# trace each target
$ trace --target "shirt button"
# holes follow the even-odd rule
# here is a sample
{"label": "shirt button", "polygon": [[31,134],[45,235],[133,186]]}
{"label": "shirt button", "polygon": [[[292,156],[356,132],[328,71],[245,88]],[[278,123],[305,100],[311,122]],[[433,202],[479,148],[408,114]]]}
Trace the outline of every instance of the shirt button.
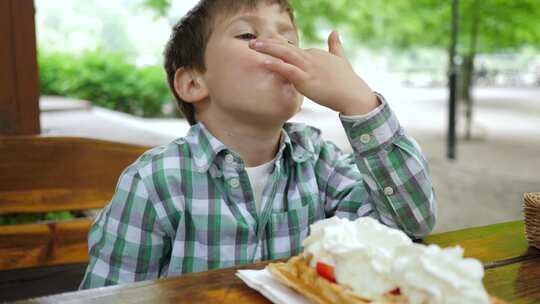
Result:
{"label": "shirt button", "polygon": [[394,193],[394,189],[391,187],[388,187],[384,188],[384,194],[388,196],[395,194]]}
{"label": "shirt button", "polygon": [[234,188],[237,188],[240,184],[239,180],[236,178],[234,178],[230,180],[230,186]]}
{"label": "shirt button", "polygon": [[364,144],[368,144],[371,140],[371,136],[368,134],[362,134],[360,137],[360,141]]}
{"label": "shirt button", "polygon": [[234,162],[234,158],[231,154],[227,154],[225,157],[225,161],[228,163],[232,163]]}

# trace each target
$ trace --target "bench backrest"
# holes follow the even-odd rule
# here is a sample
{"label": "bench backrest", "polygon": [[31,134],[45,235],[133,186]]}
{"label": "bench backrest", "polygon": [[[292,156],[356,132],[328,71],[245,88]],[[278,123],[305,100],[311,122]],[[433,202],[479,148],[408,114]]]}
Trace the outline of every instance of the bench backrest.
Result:
{"label": "bench backrest", "polygon": [[[40,137],[24,136],[22,137],[0,137],[0,215],[82,210],[101,208],[107,204],[113,194],[118,178],[123,170],[137,159],[148,147],[138,146],[90,139],[63,137]],[[87,262],[87,233],[92,220],[86,218],[77,220],[0,226],[0,270],[62,264]]]}

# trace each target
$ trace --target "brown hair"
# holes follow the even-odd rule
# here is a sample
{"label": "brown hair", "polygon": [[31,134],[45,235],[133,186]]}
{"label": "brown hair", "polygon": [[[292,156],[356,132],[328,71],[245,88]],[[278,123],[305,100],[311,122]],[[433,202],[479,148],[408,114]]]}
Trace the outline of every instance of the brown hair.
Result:
{"label": "brown hair", "polygon": [[287,0],[202,0],[191,10],[173,27],[172,32],[164,52],[164,65],[167,75],[168,83],[178,104],[179,108],[191,125],[196,124],[195,113],[193,105],[183,100],[176,92],[174,86],[174,79],[176,71],[182,67],[189,69],[195,69],[202,72],[206,71],[204,59],[204,55],[208,41],[213,31],[217,17],[222,17],[233,14],[243,9],[255,9],[259,3],[264,2],[272,4],[277,3],[283,11],[286,11],[294,24],[294,17],[292,8]]}

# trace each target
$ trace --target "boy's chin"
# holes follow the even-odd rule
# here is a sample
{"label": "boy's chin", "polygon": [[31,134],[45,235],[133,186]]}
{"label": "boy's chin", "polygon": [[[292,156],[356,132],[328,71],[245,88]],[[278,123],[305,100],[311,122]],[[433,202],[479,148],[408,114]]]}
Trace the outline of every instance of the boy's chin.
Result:
{"label": "boy's chin", "polygon": [[[286,122],[291,118],[297,113],[300,106],[297,101],[289,100],[284,100],[282,99],[269,104],[261,103],[259,107],[253,108],[250,114],[246,113],[244,114],[250,117],[249,120],[256,124],[261,125],[276,126],[281,125]],[[239,117],[239,119],[246,118],[246,116],[242,117]]]}
{"label": "boy's chin", "polygon": [[282,100],[278,105],[278,109],[275,109],[272,114],[268,115],[272,117],[276,120],[276,122],[283,123],[287,121],[293,117],[295,115],[296,115],[300,108],[301,104],[298,100],[299,99],[294,99],[290,100]]}
{"label": "boy's chin", "polygon": [[258,126],[265,126],[268,128],[281,128],[285,123],[291,119],[294,115],[272,115],[265,113],[266,114],[262,114],[254,120],[254,123]]}

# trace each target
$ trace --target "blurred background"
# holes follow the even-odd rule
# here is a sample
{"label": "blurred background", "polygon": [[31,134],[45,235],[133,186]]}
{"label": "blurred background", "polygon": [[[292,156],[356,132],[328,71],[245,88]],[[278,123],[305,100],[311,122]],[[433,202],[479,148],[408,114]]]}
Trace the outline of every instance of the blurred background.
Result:
{"label": "blurred background", "polygon": [[[522,218],[521,197],[524,192],[540,191],[540,2],[536,0],[454,0],[455,14],[452,14],[452,1],[428,0],[308,0],[292,0],[303,47],[326,48],[325,39],[333,28],[340,31],[347,53],[357,72],[372,88],[385,96],[406,130],[419,142],[430,164],[439,205],[437,231],[446,231]],[[171,27],[195,4],[196,0],[98,0],[80,1],[58,0],[35,0],[40,92],[41,124],[42,134],[91,137],[152,146],[164,144],[185,134],[189,126],[177,111],[166,84],[161,55]],[[307,122],[321,128],[325,137],[336,142],[345,151],[351,151],[336,114],[306,100],[302,110],[292,121]],[[455,158],[448,158],[447,136],[449,123],[449,70],[457,74],[457,97]],[[452,20],[455,26],[456,40],[452,40]]]}

